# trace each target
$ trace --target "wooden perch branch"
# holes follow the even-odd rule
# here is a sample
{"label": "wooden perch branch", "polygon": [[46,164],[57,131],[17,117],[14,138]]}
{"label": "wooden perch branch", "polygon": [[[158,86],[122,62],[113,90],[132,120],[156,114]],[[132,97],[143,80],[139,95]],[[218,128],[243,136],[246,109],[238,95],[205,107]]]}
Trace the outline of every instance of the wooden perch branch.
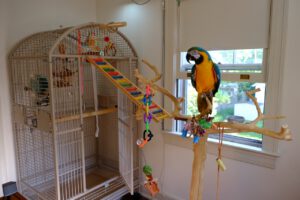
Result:
{"label": "wooden perch branch", "polygon": [[[159,72],[156,66],[155,66],[151,64],[147,61],[146,60],[142,60],[142,62],[146,64],[155,74],[155,76],[154,78],[149,80],[147,79],[142,75],[140,73],[136,68],[135,73],[135,75],[139,82],[145,85],[149,84],[153,91],[154,90],[160,92],[170,98],[171,100],[174,104],[174,110],[171,114],[173,115],[170,117],[174,118],[174,116],[181,116],[180,113],[180,112],[182,109],[183,108],[179,105],[184,101],[184,98],[177,98],[170,92],[166,89],[154,83],[161,79],[162,75]],[[187,118],[190,119],[192,118]]]}
{"label": "wooden perch branch", "polygon": [[[229,133],[246,132],[253,132],[271,137],[282,140],[291,140],[291,134],[290,130],[287,125],[283,125],[280,130],[278,132],[264,128],[260,128],[255,125],[249,124],[245,124],[233,122],[221,122],[219,123],[220,127],[228,128],[230,129],[225,132]],[[216,130],[213,130],[214,134]]]}
{"label": "wooden perch branch", "polygon": [[[147,84],[153,84],[162,78],[162,76],[158,70],[156,66],[152,65],[152,64],[145,60],[142,60],[142,62],[146,64],[155,74],[155,77],[154,78],[149,80],[145,79],[143,80],[145,80]],[[138,76],[142,78],[143,77],[142,75]]]}
{"label": "wooden perch branch", "polygon": [[261,110],[258,103],[256,98],[253,95],[257,92],[261,91],[259,88],[254,90],[248,91],[246,92],[247,96],[251,99],[255,106],[257,111],[258,115],[254,120],[248,123],[227,122],[221,122],[220,121],[219,126],[226,128],[238,130],[236,131],[241,132],[255,132],[264,135],[283,140],[291,140],[291,134],[290,130],[287,125],[283,125],[280,130],[279,132],[278,132],[264,128],[261,128],[256,125],[259,121],[270,119],[281,119],[285,117],[283,116],[272,116],[264,115]]}
{"label": "wooden perch branch", "polygon": [[257,99],[253,96],[256,92],[260,92],[261,91],[260,88],[257,88],[257,89],[249,91],[246,92],[246,95],[251,99],[255,106],[258,114],[257,118],[250,123],[248,124],[251,124],[256,125],[257,123],[258,122],[262,120],[273,119],[282,119],[286,117],[282,116],[268,116],[263,114],[258,104]]}
{"label": "wooden perch branch", "polygon": [[[247,96],[251,99],[255,106],[258,114],[257,118],[252,121],[248,123],[228,122],[215,122],[214,124],[218,126],[218,127],[222,127],[226,128],[225,131],[227,133],[249,132],[253,132],[271,137],[278,139],[285,140],[291,140],[291,134],[290,130],[287,125],[283,125],[280,130],[280,131],[277,132],[266,128],[261,128],[257,126],[257,122],[264,120],[275,119],[281,119],[285,117],[281,116],[272,116],[264,115],[261,110],[258,104],[257,99],[252,95],[260,91],[259,87],[258,89],[253,90],[249,91],[246,92]],[[210,134],[219,133],[217,132],[219,131],[214,128],[206,130],[208,131],[206,132]]]}
{"label": "wooden perch branch", "polygon": [[[284,118],[284,116],[274,116],[264,115],[261,110],[258,103],[256,98],[254,96],[255,93],[260,91],[259,87],[258,89],[252,90],[246,92],[247,96],[251,99],[255,106],[258,114],[257,118],[252,121],[248,123],[228,122],[215,122],[211,129],[207,129],[206,132],[209,134],[214,134],[219,133],[216,127],[225,127],[224,133],[252,132],[256,132],[256,133],[272,137],[277,139],[286,140],[291,140],[291,132],[287,125],[283,125],[278,132],[265,128],[261,128],[257,126],[257,122],[264,120],[276,120]],[[144,60],[142,60],[155,74],[155,78],[148,80],[144,76],[140,74],[138,70],[135,71],[135,75],[140,83],[145,84],[145,85],[149,84],[153,90],[160,92],[168,97],[172,101],[174,105],[174,109],[171,113],[171,117],[177,120],[190,121],[194,116],[183,115],[179,113],[182,109],[181,104],[184,100],[184,98],[177,98],[170,92],[166,89],[154,83],[161,79],[161,74],[158,72],[157,67]],[[204,112],[194,117],[198,120],[200,119],[207,114]],[[208,105],[207,109],[211,109],[212,105],[208,98],[206,100]]]}
{"label": "wooden perch branch", "polygon": [[127,26],[127,23],[125,22],[111,22],[107,24],[102,24],[98,25],[100,26],[100,28],[109,30],[111,32],[115,32],[119,29],[118,28]]}

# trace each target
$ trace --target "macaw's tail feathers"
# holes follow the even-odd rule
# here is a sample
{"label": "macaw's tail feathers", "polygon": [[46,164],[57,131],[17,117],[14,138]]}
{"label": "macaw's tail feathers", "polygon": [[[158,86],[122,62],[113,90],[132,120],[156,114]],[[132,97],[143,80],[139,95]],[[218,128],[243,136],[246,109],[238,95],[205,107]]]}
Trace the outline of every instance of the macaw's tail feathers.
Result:
{"label": "macaw's tail feathers", "polygon": [[213,96],[209,94],[208,95],[204,94],[198,94],[197,103],[198,107],[198,111],[200,112],[202,116],[204,116],[208,115],[212,113],[212,106],[213,100]]}

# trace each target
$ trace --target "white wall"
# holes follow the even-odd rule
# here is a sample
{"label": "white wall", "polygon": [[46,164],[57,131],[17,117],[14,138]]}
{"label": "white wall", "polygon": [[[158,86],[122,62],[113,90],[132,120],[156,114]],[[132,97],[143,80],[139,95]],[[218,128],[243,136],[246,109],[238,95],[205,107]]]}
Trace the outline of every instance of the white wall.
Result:
{"label": "white wall", "polygon": [[138,5],[134,4],[131,0],[116,0],[112,1],[102,0],[97,0],[97,21],[100,23],[107,23],[113,21],[125,21],[128,23],[126,27],[120,29],[129,39],[132,43],[138,53],[139,57],[144,58],[149,60],[160,68],[161,67],[162,43],[162,13],[161,4],[160,0],[154,0],[147,4],[143,6]]}
{"label": "white wall", "polygon": [[8,2],[9,7],[8,42],[8,48],[10,49],[16,42],[29,35],[36,32],[48,30],[55,29],[59,28],[61,26],[65,27],[75,25],[77,25],[88,22],[92,22],[96,20],[96,0],[25,0],[4,0]]}
{"label": "white wall", "polygon": [[[297,76],[300,72],[297,56],[298,49],[300,45],[300,21],[299,23],[300,14],[296,11],[300,9],[300,2],[297,0],[290,0],[286,53],[286,61],[284,66],[283,85],[282,111],[288,118],[288,123],[294,134],[293,135],[294,140],[290,142],[280,142],[279,146],[281,156],[277,161],[275,170],[227,159],[224,159],[228,170],[221,174],[221,200],[251,200],[255,199],[260,200],[296,200],[300,199],[300,159],[297,152],[300,150],[300,136],[297,135],[297,121],[299,110],[296,106],[300,100],[300,95],[295,87]],[[161,62],[161,40],[162,28],[161,24],[162,18],[160,0],[153,0],[148,4],[141,6],[131,4],[129,0],[116,0],[112,1],[102,0],[97,0],[97,20],[101,22],[118,21],[128,21],[128,28],[121,29],[135,46],[140,57],[148,59],[159,67]],[[161,178],[160,182],[163,183],[163,193],[178,199],[188,199],[193,155],[191,150],[163,143],[160,125],[151,125],[154,132],[155,136],[152,142],[143,149],[148,163],[152,165],[154,169],[154,176]],[[215,199],[216,189],[216,173],[215,156],[208,155],[205,171],[204,184],[204,200],[208,200]],[[295,88],[293,94],[291,88]]]}
{"label": "white wall", "polygon": [[0,166],[0,196],[2,196],[2,183],[16,179],[12,129],[11,120],[10,98],[9,87],[8,72],[6,62],[6,57],[11,48],[21,39],[31,34],[41,31],[59,28],[60,24],[64,27],[74,25],[95,21],[96,21],[96,0],[14,0],[1,0],[0,3],[0,78],[1,82],[0,87]]}

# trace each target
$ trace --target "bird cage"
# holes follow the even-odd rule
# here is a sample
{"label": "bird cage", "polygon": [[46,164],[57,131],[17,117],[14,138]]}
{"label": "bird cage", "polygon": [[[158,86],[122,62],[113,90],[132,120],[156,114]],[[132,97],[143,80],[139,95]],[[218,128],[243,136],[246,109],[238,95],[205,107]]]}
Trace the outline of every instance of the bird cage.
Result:
{"label": "bird cage", "polygon": [[37,33],[26,38],[16,45],[9,55],[11,77],[13,108],[13,120],[19,191],[30,199],[42,199],[47,200],[62,199],[116,199],[129,192],[133,193],[134,189],[138,186],[138,164],[137,149],[134,143],[137,137],[137,128],[134,116],[134,106],[128,98],[120,91],[101,73],[90,64],[87,58],[103,58],[130,80],[134,82],[133,70],[138,66],[137,54],[126,37],[117,30],[106,25],[91,23],[90,24]]}

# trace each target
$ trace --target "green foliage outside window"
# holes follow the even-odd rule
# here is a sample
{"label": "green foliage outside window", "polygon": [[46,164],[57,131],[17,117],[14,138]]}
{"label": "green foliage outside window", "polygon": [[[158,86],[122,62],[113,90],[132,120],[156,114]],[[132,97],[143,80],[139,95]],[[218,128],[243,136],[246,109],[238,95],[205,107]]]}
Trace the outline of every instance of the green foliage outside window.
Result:
{"label": "green foliage outside window", "polygon": [[[246,91],[255,89],[255,83],[243,82],[222,82],[219,90],[217,94],[215,95],[213,105],[213,113],[215,122],[220,121],[226,121],[228,117],[234,115],[235,104],[242,103],[246,103],[253,104],[246,95],[245,92]],[[187,99],[186,104],[187,102],[186,114],[191,115],[195,115],[199,114],[197,107],[197,93],[195,89],[191,86],[188,79],[187,95]],[[239,133],[234,135],[247,138],[258,140],[262,139],[261,135],[254,133]],[[263,123],[259,122],[258,126],[263,128]]]}

